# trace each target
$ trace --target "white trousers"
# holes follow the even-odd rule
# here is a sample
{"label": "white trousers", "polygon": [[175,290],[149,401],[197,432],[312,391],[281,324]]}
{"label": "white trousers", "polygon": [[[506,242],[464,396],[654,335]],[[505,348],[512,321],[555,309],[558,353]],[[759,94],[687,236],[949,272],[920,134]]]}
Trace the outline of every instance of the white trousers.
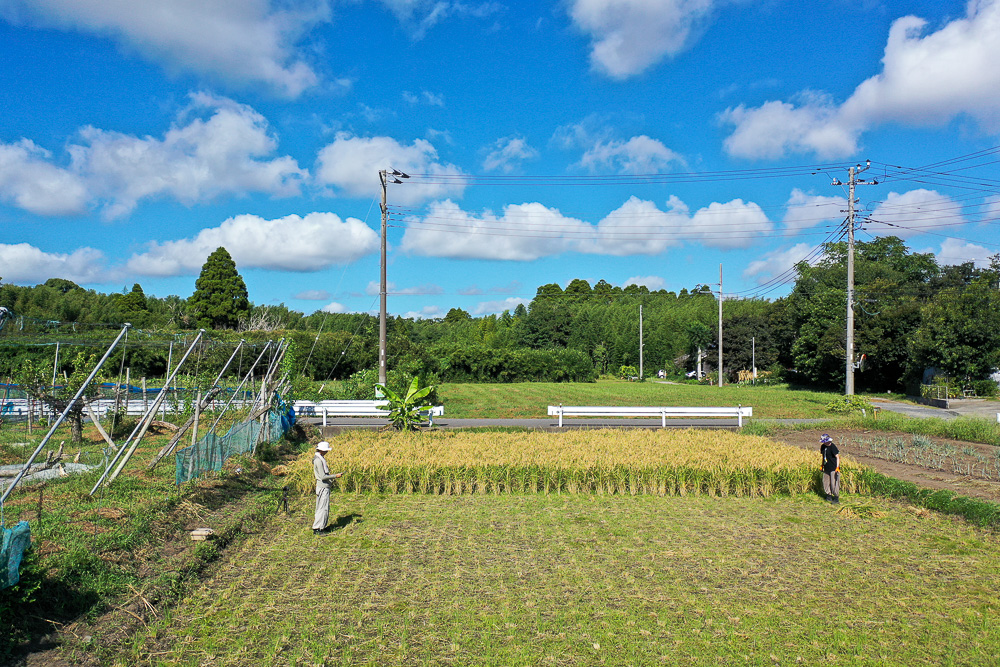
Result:
{"label": "white trousers", "polygon": [[320,530],[326,528],[329,518],[329,507],[331,490],[329,485],[323,484],[317,484],[316,491],[316,501],[314,522],[312,528]]}

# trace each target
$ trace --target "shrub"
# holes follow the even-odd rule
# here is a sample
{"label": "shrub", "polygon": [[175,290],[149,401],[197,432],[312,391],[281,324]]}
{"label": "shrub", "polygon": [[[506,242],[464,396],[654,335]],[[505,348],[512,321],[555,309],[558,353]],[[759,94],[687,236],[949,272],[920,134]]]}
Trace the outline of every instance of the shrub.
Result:
{"label": "shrub", "polygon": [[632,377],[638,377],[639,373],[635,366],[629,365],[623,365],[618,369],[618,374],[619,378],[627,380]]}
{"label": "shrub", "polygon": [[1000,392],[1000,388],[995,381],[988,379],[984,380],[973,381],[971,385],[977,396],[982,397],[996,397]]}
{"label": "shrub", "polygon": [[826,411],[838,414],[848,414],[859,413],[863,411],[870,411],[873,407],[868,399],[857,395],[839,397],[826,405]]}

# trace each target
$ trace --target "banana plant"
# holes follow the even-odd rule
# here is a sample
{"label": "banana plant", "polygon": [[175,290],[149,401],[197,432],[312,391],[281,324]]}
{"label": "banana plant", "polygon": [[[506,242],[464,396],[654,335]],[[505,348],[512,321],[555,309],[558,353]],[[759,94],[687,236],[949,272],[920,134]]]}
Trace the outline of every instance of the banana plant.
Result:
{"label": "banana plant", "polygon": [[397,394],[384,385],[380,385],[389,403],[389,419],[394,428],[398,430],[416,430],[417,426],[428,417],[420,413],[429,409],[431,405],[417,404],[433,390],[434,386],[419,388],[419,379],[414,377],[405,395],[401,396]]}

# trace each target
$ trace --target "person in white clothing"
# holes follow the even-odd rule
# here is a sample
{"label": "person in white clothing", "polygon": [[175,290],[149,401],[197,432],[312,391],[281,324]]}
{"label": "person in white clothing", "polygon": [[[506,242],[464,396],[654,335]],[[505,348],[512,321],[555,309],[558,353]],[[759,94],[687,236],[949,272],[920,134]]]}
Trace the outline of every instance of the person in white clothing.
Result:
{"label": "person in white clothing", "polygon": [[325,458],[326,453],[332,449],[328,441],[321,441],[317,446],[313,460],[314,476],[316,480],[316,499],[315,516],[313,524],[313,534],[321,535],[326,533],[329,516],[329,506],[332,480],[340,477],[343,473],[331,474]]}

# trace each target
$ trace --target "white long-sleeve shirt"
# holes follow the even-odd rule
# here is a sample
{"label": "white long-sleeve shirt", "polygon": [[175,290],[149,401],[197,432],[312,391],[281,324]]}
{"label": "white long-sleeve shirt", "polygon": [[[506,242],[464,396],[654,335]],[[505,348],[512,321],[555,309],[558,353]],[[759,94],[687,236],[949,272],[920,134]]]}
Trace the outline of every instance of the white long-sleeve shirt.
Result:
{"label": "white long-sleeve shirt", "polygon": [[325,458],[318,452],[316,452],[313,460],[314,476],[317,482],[317,489],[321,486],[329,487],[331,481],[336,478],[331,474]]}

